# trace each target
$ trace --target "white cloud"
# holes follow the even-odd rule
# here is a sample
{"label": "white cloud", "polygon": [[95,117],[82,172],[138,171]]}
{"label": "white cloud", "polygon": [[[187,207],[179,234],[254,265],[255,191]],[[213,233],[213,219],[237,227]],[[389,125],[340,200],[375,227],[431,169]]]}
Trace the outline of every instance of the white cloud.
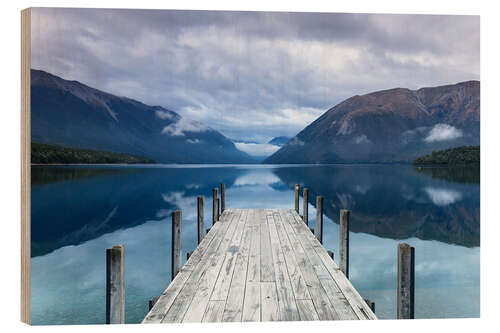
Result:
{"label": "white cloud", "polygon": [[367,136],[363,134],[363,135],[358,136],[354,138],[355,143],[358,144],[367,144],[372,142],[367,138]]}
{"label": "white cloud", "polygon": [[235,144],[238,149],[247,153],[253,156],[268,156],[272,154],[277,151],[280,147],[275,145],[264,143],[265,144],[247,143],[237,142]]}
{"label": "white cloud", "polygon": [[441,123],[435,125],[431,130],[428,135],[424,140],[429,143],[434,142],[447,141],[456,139],[462,137],[463,135],[462,131],[458,129],[453,126],[446,124]]}
{"label": "white cloud", "polygon": [[162,131],[163,134],[167,134],[171,136],[184,136],[186,132],[202,132],[210,130],[210,128],[202,123],[195,121],[188,120],[182,117],[181,119],[165,127]]}
{"label": "white cloud", "polygon": [[173,120],[175,118],[175,114],[170,112],[162,111],[159,110],[155,112],[155,115],[159,118],[165,120]]}
{"label": "white cloud", "polygon": [[192,144],[197,144],[201,142],[200,140],[195,138],[196,139],[187,139],[186,142]]}
{"label": "white cloud", "polygon": [[462,199],[462,194],[455,190],[439,188],[428,187],[424,189],[429,198],[435,205],[440,206],[444,206],[452,204]]}

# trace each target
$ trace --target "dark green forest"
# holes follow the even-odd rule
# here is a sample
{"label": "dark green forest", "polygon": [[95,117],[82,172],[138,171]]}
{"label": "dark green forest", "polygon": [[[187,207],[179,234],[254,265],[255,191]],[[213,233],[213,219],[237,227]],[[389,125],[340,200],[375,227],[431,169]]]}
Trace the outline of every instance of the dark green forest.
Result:
{"label": "dark green forest", "polygon": [[435,151],[430,154],[420,157],[416,158],[413,162],[414,165],[480,165],[480,146],[461,146],[463,147],[452,148],[444,150]]}
{"label": "dark green forest", "polygon": [[31,144],[31,163],[34,164],[152,164],[157,162],[148,158],[146,158],[132,155],[110,152],[85,149],[80,149],[48,144],[44,144],[33,142]]}

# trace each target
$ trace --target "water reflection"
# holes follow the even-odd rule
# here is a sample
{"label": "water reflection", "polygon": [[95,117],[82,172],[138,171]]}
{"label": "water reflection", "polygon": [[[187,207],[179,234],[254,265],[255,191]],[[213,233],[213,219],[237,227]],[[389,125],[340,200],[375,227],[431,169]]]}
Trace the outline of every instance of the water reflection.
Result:
{"label": "water reflection", "polygon": [[[480,213],[479,206],[479,186],[438,180],[416,172],[409,166],[321,166],[314,168],[275,168],[274,173],[291,188],[296,182],[309,188],[309,201],[314,204],[316,195],[324,195],[324,213],[333,220],[338,221],[339,209],[351,209],[351,230],[394,239],[404,239],[414,237],[468,246],[479,246],[480,227],[479,222]],[[440,168],[439,174],[443,175],[445,169]],[[453,172],[446,179],[453,180]]]}
{"label": "water reflection", "polygon": [[105,248],[124,243],[126,251],[126,322],[138,323],[147,312],[147,300],[162,293],[170,281],[170,213],[177,208],[183,210],[182,257],[196,247],[196,196],[205,195],[205,221],[207,228],[211,223],[211,190],[224,181],[227,187],[227,206],[235,208],[293,208],[293,184],[307,185],[310,190],[310,227],[315,223],[315,195],[323,194],[325,210],[324,246],[338,254],[338,209],[351,208],[351,234],[350,279],[362,295],[375,301],[379,318],[395,318],[396,246],[403,239],[416,248],[416,318],[446,317],[474,317],[479,315],[479,185],[468,182],[452,182],[452,177],[433,177],[432,172],[422,173],[410,166],[267,166],[147,167],[135,166],[130,168],[124,167],[61,168],[33,167],[32,206],[32,323],[37,324],[66,324],[103,323],[105,315]]}

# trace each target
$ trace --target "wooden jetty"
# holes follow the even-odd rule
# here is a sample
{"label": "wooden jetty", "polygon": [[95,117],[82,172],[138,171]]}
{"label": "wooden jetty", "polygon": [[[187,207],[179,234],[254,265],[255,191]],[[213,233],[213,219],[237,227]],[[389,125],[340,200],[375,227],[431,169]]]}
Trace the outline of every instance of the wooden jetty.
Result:
{"label": "wooden jetty", "polygon": [[358,320],[377,319],[371,308],[359,294],[322,245],[299,215],[296,195],[295,203],[296,209],[234,209],[225,207],[225,197],[222,201],[222,215],[215,214],[215,222],[168,287],[154,304],[142,323],[206,322],[328,320]]}

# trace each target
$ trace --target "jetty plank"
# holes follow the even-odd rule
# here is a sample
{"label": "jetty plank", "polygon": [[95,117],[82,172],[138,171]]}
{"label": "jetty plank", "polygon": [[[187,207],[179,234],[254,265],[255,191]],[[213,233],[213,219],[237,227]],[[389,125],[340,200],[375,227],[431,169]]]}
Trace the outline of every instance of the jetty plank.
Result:
{"label": "jetty plank", "polygon": [[220,217],[200,243],[193,253],[144,319],[142,323],[253,321],[264,321],[378,319],[328,254],[326,250],[308,228],[295,209],[236,209],[226,208]]}

